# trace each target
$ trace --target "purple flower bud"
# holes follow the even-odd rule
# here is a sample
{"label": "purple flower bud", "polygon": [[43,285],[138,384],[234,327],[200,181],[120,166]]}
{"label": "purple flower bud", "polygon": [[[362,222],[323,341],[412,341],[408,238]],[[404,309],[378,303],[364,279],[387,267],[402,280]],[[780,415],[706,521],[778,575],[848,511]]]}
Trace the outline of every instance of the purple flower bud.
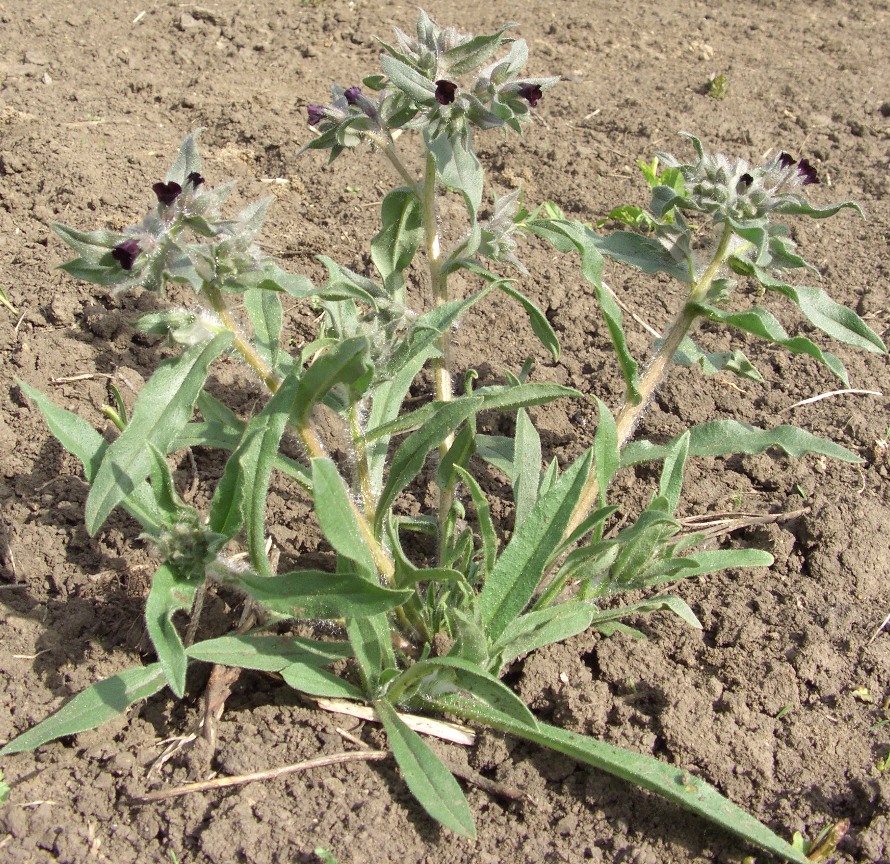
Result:
{"label": "purple flower bud", "polygon": [[166,183],[160,182],[153,184],[152,188],[156,195],[159,202],[163,205],[168,206],[172,204],[183,190],[179,183],[172,182]]}
{"label": "purple flower bud", "polygon": [[197,172],[192,172],[186,177],[187,181],[191,184],[193,188],[196,188],[203,184],[205,181],[201,174]]}
{"label": "purple flower bud", "polygon": [[347,103],[351,106],[356,105],[361,94],[361,88],[354,86],[344,90],[344,97]]}
{"label": "purple flower bud", "polygon": [[529,104],[532,108],[536,107],[538,101],[542,98],[543,94],[541,87],[536,84],[525,83],[520,85],[518,93],[521,97],[527,100]]}
{"label": "purple flower bud", "polygon": [[325,106],[316,104],[311,104],[307,106],[308,120],[310,126],[316,126],[325,119]]}
{"label": "purple flower bud", "polygon": [[435,97],[438,103],[443,106],[452,104],[455,100],[455,96],[457,88],[456,84],[447,80],[439,80],[434,83],[436,84]]}
{"label": "purple flower bud", "polygon": [[111,252],[112,257],[117,261],[124,270],[130,271],[141,251],[139,244],[136,240],[130,239],[122,242],[114,247]]}
{"label": "purple flower bud", "polygon": [[797,174],[802,185],[818,184],[820,181],[816,170],[807,159],[801,159],[797,166]]}

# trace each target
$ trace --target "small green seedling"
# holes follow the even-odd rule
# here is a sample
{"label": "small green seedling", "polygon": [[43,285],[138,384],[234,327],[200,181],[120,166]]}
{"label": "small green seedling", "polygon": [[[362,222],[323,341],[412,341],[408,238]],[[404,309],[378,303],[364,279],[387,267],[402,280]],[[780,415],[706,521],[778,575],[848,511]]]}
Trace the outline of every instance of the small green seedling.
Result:
{"label": "small green seedling", "polygon": [[729,80],[727,76],[723,74],[717,74],[710,77],[707,82],[704,89],[706,94],[713,99],[718,100],[722,100],[728,95],[729,89]]}

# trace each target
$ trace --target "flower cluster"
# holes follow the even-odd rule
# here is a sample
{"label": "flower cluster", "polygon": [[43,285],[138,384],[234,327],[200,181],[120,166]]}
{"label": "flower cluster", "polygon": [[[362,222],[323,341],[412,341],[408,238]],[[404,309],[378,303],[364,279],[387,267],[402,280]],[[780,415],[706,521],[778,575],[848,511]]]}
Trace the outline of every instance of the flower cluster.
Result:
{"label": "flower cluster", "polygon": [[203,177],[198,171],[191,171],[186,178],[184,186],[176,181],[160,181],[153,184],[152,189],[158,201],[157,213],[148,215],[140,227],[130,230],[135,236],[116,244],[110,253],[124,271],[131,271],[141,253],[153,251],[157,247],[161,234],[168,230],[171,222],[178,215],[191,216],[204,215],[207,209],[198,198],[197,191],[205,182]]}
{"label": "flower cluster", "polygon": [[[398,129],[426,129],[432,134],[465,135],[471,126],[486,129],[508,126],[516,131],[543,97],[546,90],[558,82],[558,78],[528,78],[520,75],[529,55],[524,40],[513,40],[503,34],[513,25],[505,25],[494,33],[477,37],[464,35],[451,28],[440,28],[422,11],[414,38],[397,29],[395,45],[383,44],[385,51],[380,60],[385,75],[369,76],[363,83],[378,94],[375,99],[368,98],[358,86],[332,88],[333,99],[329,104],[307,105],[308,123],[321,134],[306,146],[311,149],[330,149],[334,159],[345,147],[354,147],[369,137],[377,145],[391,140],[391,132]],[[485,68],[481,68],[500,48],[509,44],[508,56]]]}
{"label": "flower cluster", "polygon": [[784,151],[760,166],[752,166],[743,159],[731,159],[721,154],[705,153],[697,139],[689,135],[697,151],[698,160],[690,164],[682,164],[669,155],[660,153],[659,157],[666,166],[679,168],[685,182],[685,196],[683,201],[672,202],[682,207],[712,214],[715,221],[742,224],[762,221],[772,212],[786,204],[799,202],[798,190],[802,187],[820,182],[813,166],[805,158],[798,161]]}
{"label": "flower cluster", "polygon": [[197,511],[183,506],[180,510],[179,519],[173,524],[166,527],[155,536],[146,534],[141,535],[153,544],[158,555],[163,561],[184,575],[196,573],[203,575],[204,569],[216,559],[218,552],[227,539],[222,535],[210,531]]}
{"label": "flower cluster", "polygon": [[[81,257],[63,266],[73,275],[105,285],[113,285],[115,292],[137,287],[160,293],[168,281],[190,284],[199,292],[211,284],[221,290],[234,283],[259,282],[286,276],[254,242],[261,227],[270,198],[248,205],[232,219],[221,218],[220,209],[233,184],[208,189],[198,169],[193,134],[185,140],[177,163],[165,179],[152,185],[157,204],[140,222],[121,233],[108,231],[78,232],[61,225],[53,226],[60,235],[80,252]],[[193,344],[215,328],[205,322],[179,323],[168,329],[181,344]]]}

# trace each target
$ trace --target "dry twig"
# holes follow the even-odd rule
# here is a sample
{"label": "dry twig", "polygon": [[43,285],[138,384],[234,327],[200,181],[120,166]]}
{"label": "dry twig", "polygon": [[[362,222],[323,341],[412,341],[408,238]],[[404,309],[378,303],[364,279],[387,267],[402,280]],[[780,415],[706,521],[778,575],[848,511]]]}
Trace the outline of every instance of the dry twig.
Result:
{"label": "dry twig", "polygon": [[809,512],[809,507],[794,511],[769,514],[724,513],[710,514],[702,514],[681,519],[680,524],[687,533],[700,534],[703,539],[711,539],[751,526],[777,523],[797,518]]}
{"label": "dry twig", "polygon": [[800,401],[783,410],[788,411],[829,398],[840,395],[852,394],[882,396],[882,392],[860,389],[841,389],[827,392]]}
{"label": "dry twig", "polygon": [[268,780],[320,767],[356,761],[379,761],[390,757],[390,752],[375,750],[362,750],[324,756],[277,768],[236,776],[217,778],[211,780],[186,784],[177,788],[150,793],[133,799],[137,803],[150,803],[184,796],[193,793],[238,786],[260,781]]}

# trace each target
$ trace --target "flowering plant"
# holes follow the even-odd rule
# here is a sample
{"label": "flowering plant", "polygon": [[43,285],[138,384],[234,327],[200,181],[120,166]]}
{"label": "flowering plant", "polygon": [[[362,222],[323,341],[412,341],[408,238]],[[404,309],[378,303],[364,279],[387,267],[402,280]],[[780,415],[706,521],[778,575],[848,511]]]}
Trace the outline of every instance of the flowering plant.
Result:
{"label": "flowering plant", "polygon": [[[269,200],[263,200],[226,219],[220,212],[230,185],[211,187],[202,174],[196,133],[187,136],[167,177],[153,186],[157,203],[140,224],[123,232],[55,228],[79,257],[63,266],[71,275],[120,290],[162,291],[170,281],[193,287],[196,305],[143,316],[135,325],[180,347],[147,381],[130,416],[115,414],[119,434],[110,444],[87,423],[21,383],[61,442],[82,461],[91,488],[86,505],[86,528],[94,535],[117,506],[134,516],[160,559],[146,604],[146,625],[158,660],[99,682],[0,750],[4,756],[97,726],[166,686],[183,697],[190,663],[273,671],[302,694],[373,704],[407,784],[427,813],[457,833],[474,836],[473,816],[456,780],[410,725],[402,710],[445,713],[527,739],[634,782],[791,861],[807,861],[801,851],[680,768],[539,721],[501,678],[515,659],[591,628],[603,634],[630,630],[626,617],[667,609],[695,628],[702,626],[682,598],[659,592],[669,582],[730,567],[769,566],[772,557],[758,550],[702,549],[700,536],[682,535],[675,517],[686,459],[778,448],[795,457],[809,452],[857,462],[855,454],[792,426],[763,430],[731,420],[695,425],[669,442],[631,441],[633,430],[672,361],[763,380],[742,352],[708,353],[690,339],[702,319],[741,330],[820,361],[846,383],[842,362],[804,336],[789,336],[777,319],[735,291],[738,276],[789,299],[826,335],[875,352],[887,349],[859,317],[819,290],[786,282],[786,272],[807,267],[778,215],[829,216],[854,203],[816,209],[800,193],[817,178],[810,164],[781,154],[760,167],[708,153],[694,137],[695,160],[687,164],[663,154],[642,169],[652,193],[649,209],[621,206],[608,216],[631,229],[602,234],[547,203],[530,213],[515,191],[494,200],[484,221],[485,171],[474,150],[474,135],[491,128],[518,131],[558,79],[525,77],[526,43],[506,35],[511,25],[475,38],[438,26],[421,12],[414,37],[397,31],[394,45],[383,43],[382,72],[348,88],[334,87],[331,103],[308,105],[308,122],[317,134],[305,149],[328,151],[331,159],[364,145],[384,156],[401,182],[382,201],[380,231],[369,241],[374,273],[359,273],[322,255],[329,276],[323,287],[286,271],[255,244]],[[527,409],[559,399],[586,397],[578,390],[533,380],[531,365],[505,372],[506,383],[477,386],[474,371],[453,368],[451,328],[495,290],[521,304],[533,331],[555,358],[560,346],[546,316],[500,269],[527,274],[517,255],[521,236],[534,235],[575,256],[601,310],[626,386],[617,414],[595,396],[600,421],[589,447],[567,466],[547,459]],[[604,258],[676,279],[682,300],[642,371],[626,344],[621,308],[602,280]],[[331,567],[278,573],[267,544],[265,502],[276,472],[294,480],[311,504],[332,558]],[[229,453],[206,514],[182,501],[165,457],[185,447],[213,447]],[[206,387],[214,362],[226,353],[242,357],[267,397],[254,416],[241,417]],[[647,460],[662,463],[658,488],[631,525],[618,528],[609,486],[621,468]],[[248,610],[239,626],[217,638],[193,641],[204,593],[223,585],[236,589]],[[311,304],[322,313],[318,337],[290,354],[283,333],[282,296]],[[497,529],[485,485],[486,471],[501,472],[513,493],[511,531]],[[483,410],[515,413],[515,435],[485,435],[475,422]],[[442,228],[438,203],[449,192],[463,202],[464,224]],[[349,454],[338,460],[318,421],[321,413],[333,418]],[[407,401],[408,390],[429,367],[434,390],[419,407]],[[478,280],[478,291],[458,299],[449,293],[449,278],[460,271]],[[404,493],[423,499],[429,486],[435,504],[420,514],[400,505]],[[402,152],[403,137],[413,132],[420,152],[420,171]],[[283,452],[291,434],[303,445],[300,459]],[[622,594],[643,589],[647,599],[623,605]],[[327,622],[308,635],[292,622]],[[173,618],[182,611],[191,618],[184,633]],[[245,321],[235,315],[232,296],[243,302]],[[345,676],[327,667],[349,660]]]}

